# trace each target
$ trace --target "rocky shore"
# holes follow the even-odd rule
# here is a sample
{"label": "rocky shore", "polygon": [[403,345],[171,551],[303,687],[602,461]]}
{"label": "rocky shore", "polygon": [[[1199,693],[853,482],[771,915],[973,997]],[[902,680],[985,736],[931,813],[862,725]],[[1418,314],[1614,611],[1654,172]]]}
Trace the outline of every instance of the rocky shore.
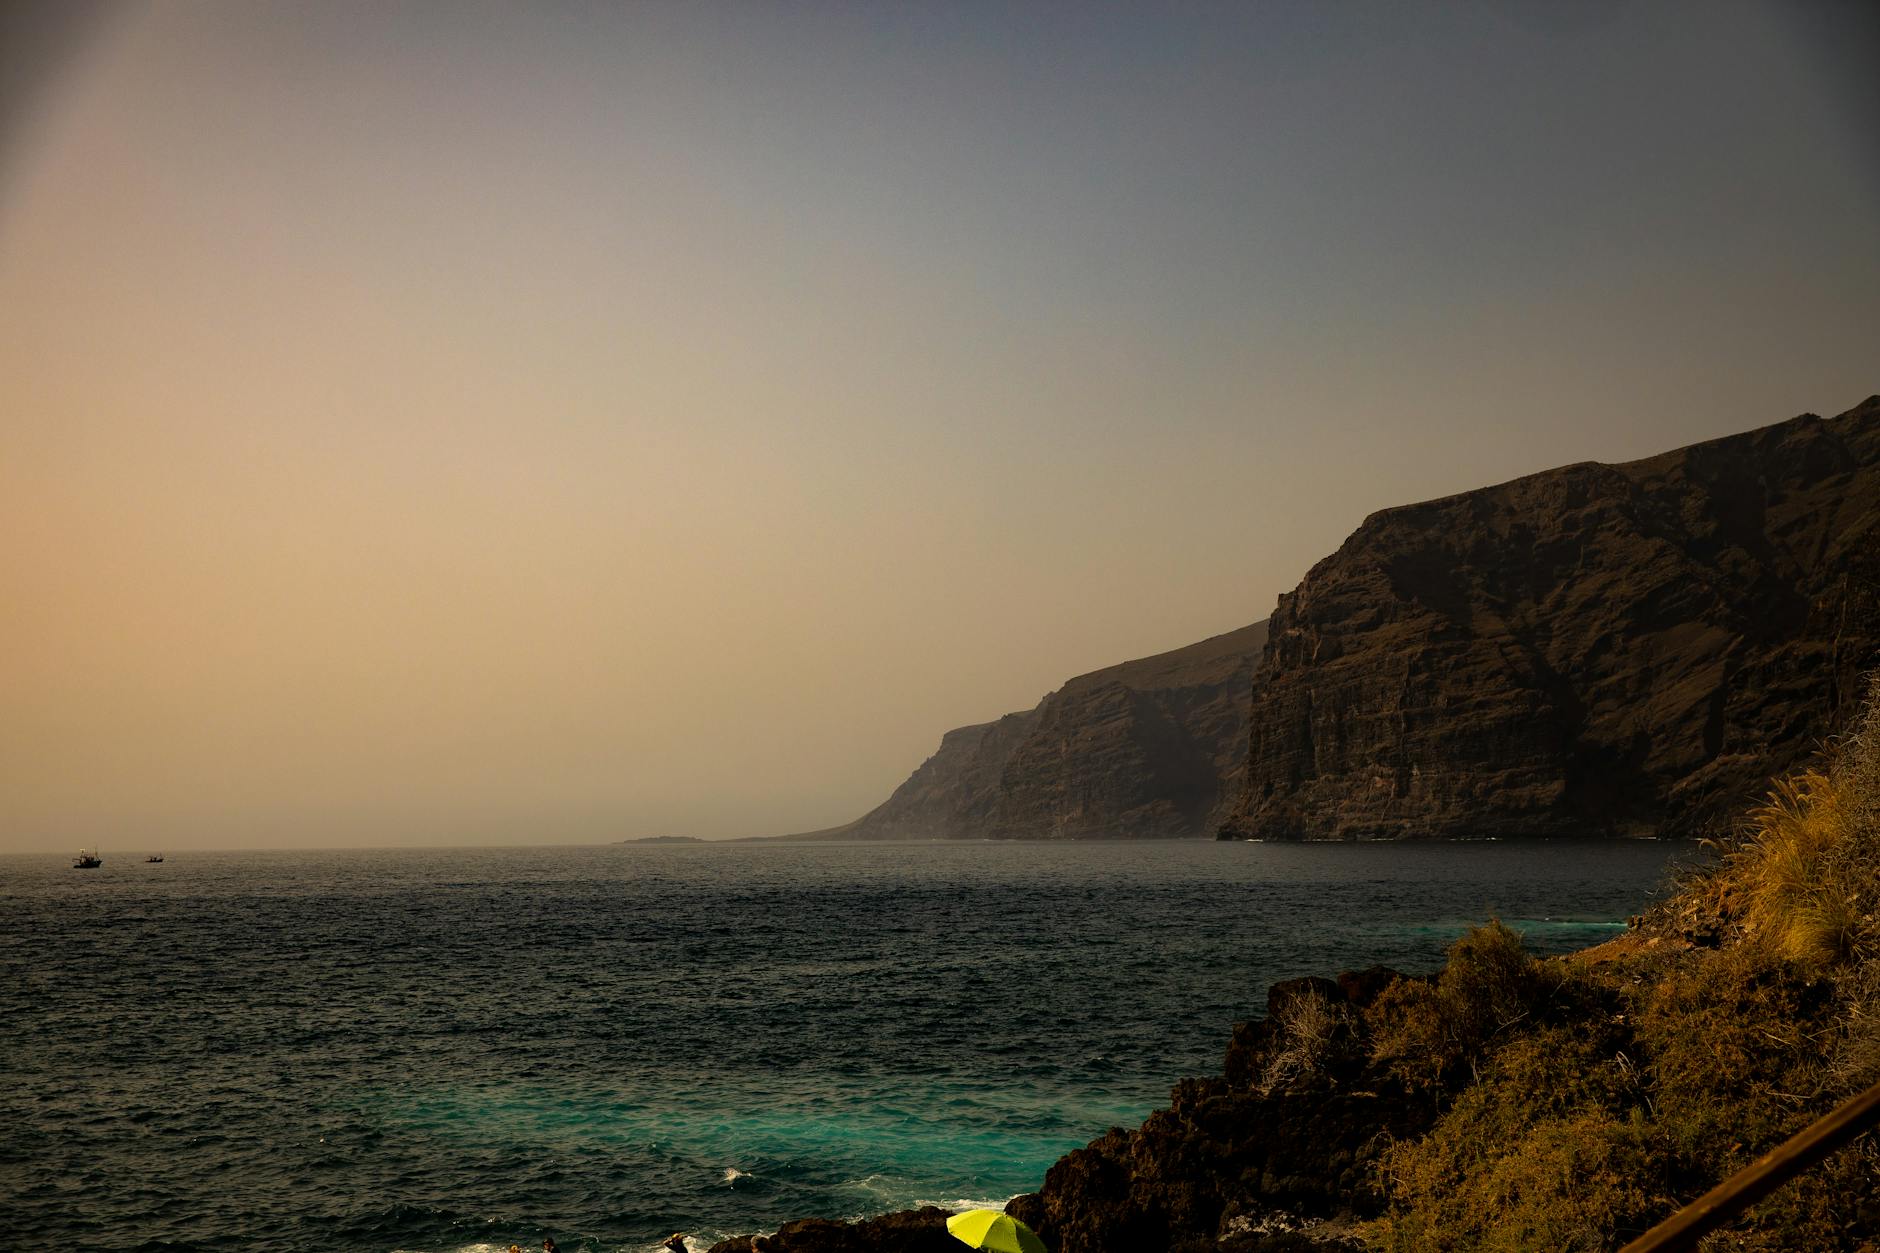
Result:
{"label": "rocky shore", "polygon": [[[1381,1211],[1385,1199],[1373,1182],[1382,1145],[1425,1129],[1437,1113],[1433,1101],[1394,1089],[1365,1090],[1353,1016],[1406,976],[1380,967],[1330,978],[1303,978],[1275,985],[1268,993],[1266,1019],[1236,1025],[1221,1076],[1178,1083],[1168,1108],[1155,1112],[1136,1130],[1116,1128],[1052,1166],[1039,1192],[1016,1197],[1006,1209],[1039,1232],[1053,1250],[1221,1250],[1244,1253],[1267,1250],[1354,1249],[1354,1224]],[[772,1235],[740,1237],[715,1244],[709,1253],[956,1253],[960,1246],[945,1232],[946,1211],[928,1206],[851,1223],[812,1218],[788,1223]],[[1319,1068],[1309,1083],[1303,1073],[1275,1086],[1288,1064],[1286,1028],[1302,1012],[1328,1012],[1340,1026],[1296,1061]]]}
{"label": "rocky shore", "polygon": [[[1614,941],[1566,958],[1535,959],[1514,932],[1492,921],[1457,940],[1440,972],[1416,977],[1381,968],[1282,982],[1268,990],[1265,1017],[1235,1026],[1220,1075],[1179,1082],[1168,1104],[1134,1129],[1115,1128],[1051,1166],[1040,1189],[1007,1204],[1058,1253],[1262,1253],[1298,1250],[1606,1249],[1637,1235],[1880,1077],[1880,783],[1880,680],[1871,680],[1864,708],[1819,764],[1779,780],[1711,869],[1690,878]],[[1880,1236],[1880,1145],[1869,1135],[1764,1200],[1727,1230],[1731,1249],[1871,1252]],[[924,1208],[851,1223],[804,1219],[771,1235],[721,1242],[711,1253],[952,1253],[941,1210]]]}
{"label": "rocky shore", "polygon": [[[1702,969],[1720,953],[1671,934],[1636,933],[1592,953],[1542,963],[1526,957],[1512,934],[1492,925],[1465,938],[1442,974],[1420,979],[1381,969],[1289,981],[1269,990],[1266,1019],[1237,1025],[1220,1076],[1179,1082],[1168,1104],[1134,1129],[1115,1128],[1052,1166],[1041,1188],[1006,1205],[1059,1253],[1351,1253],[1366,1249],[1599,1249],[1637,1234],[1815,1117],[1842,1086],[1814,1084],[1807,1097],[1772,1099],[1770,1090],[1795,1086],[1797,1047],[1846,1021],[1850,991],[1792,966],[1761,969],[1742,980]],[[1734,1249],[1867,1249],[1880,1227],[1880,1151],[1853,1149],[1740,1224]],[[929,1207],[848,1223],[813,1218],[714,1245],[710,1253],[956,1253],[942,1210]],[[1471,1231],[1457,1208],[1476,1190],[1500,1200],[1476,1211]],[[1715,1049],[1707,1081],[1693,1082],[1688,1053]],[[1697,1033],[1722,1015],[1740,1015],[1721,1039]],[[1432,1175],[1449,1195],[1423,1195]]]}

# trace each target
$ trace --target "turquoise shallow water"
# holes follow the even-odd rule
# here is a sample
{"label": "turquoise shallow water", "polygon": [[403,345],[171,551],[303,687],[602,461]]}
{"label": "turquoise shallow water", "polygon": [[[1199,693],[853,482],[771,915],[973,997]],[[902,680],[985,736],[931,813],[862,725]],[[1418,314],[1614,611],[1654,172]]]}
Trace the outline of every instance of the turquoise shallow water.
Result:
{"label": "turquoise shallow water", "polygon": [[1258,1013],[1271,980],[1375,963],[1428,970],[1461,929],[1496,914],[1545,952],[1596,943],[1645,905],[1674,849],[1655,844],[1267,845],[1199,843],[696,846],[172,855],[160,866],[111,855],[99,871],[73,871],[68,858],[0,857],[0,1186],[0,1244],[101,1249],[463,1250],[556,1238],[565,1250],[642,1249],[680,1228],[706,1240],[807,1215],[856,1216],[923,1202],[996,1202],[1033,1187],[1061,1153],[1162,1103],[1175,1079],[1217,1071],[1232,1021]]}

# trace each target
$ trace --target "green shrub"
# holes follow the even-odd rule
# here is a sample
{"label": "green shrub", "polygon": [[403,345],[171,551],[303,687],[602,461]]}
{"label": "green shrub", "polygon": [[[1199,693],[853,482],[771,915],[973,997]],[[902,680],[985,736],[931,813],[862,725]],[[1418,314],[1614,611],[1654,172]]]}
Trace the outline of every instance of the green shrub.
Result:
{"label": "green shrub", "polygon": [[[1687,880],[1654,912],[1632,953],[1595,964],[1535,961],[1522,951],[1518,936],[1495,922],[1462,937],[1438,977],[1391,986],[1365,1013],[1374,1081],[1394,1081],[1437,1111],[1428,1131],[1392,1144],[1380,1159],[1388,1210],[1364,1232],[1373,1245],[1395,1250],[1605,1249],[1640,1233],[1826,1112],[1880,1077],[1880,682],[1875,681],[1863,716],[1825,765],[1778,782],[1718,865]],[[1872,1250],[1880,1222],[1880,1142],[1869,1136],[1789,1183],[1701,1245],[1704,1250]]]}
{"label": "green shrub", "polygon": [[1500,1249],[1594,1249],[1604,1247],[1612,1230],[1638,1225],[1641,1216],[1663,1206],[1651,1182],[1649,1131],[1643,1119],[1642,1081],[1633,1062],[1596,1033],[1555,1025],[1503,1045],[1428,1135],[1392,1146],[1383,1159],[1394,1209],[1372,1234],[1386,1247],[1401,1250]]}
{"label": "green shrub", "polygon": [[1474,1074],[1481,1051],[1499,1036],[1528,1018],[1538,1003],[1559,983],[1558,977],[1524,952],[1519,935],[1496,920],[1465,934],[1449,950],[1447,964],[1434,982],[1403,980],[1388,987],[1366,1015],[1371,1029],[1372,1061],[1411,1090],[1450,1085]]}
{"label": "green shrub", "polygon": [[1793,964],[1774,961],[1751,946],[1720,952],[1670,973],[1636,993],[1633,1020],[1637,1052],[1648,1072],[1660,1137],[1667,1152],[1703,1173],[1728,1173],[1808,1121],[1803,1109],[1821,1092],[1826,1037],[1832,1033],[1832,988]]}

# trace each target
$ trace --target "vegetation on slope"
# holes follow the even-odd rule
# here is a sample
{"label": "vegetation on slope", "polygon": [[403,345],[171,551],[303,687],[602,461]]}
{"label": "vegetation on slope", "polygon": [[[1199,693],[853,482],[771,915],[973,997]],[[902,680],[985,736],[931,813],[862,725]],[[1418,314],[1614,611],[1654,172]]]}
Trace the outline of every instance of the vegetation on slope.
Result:
{"label": "vegetation on slope", "polygon": [[[1880,823],[1880,697],[1877,690],[1864,719],[1826,766],[1781,780],[1715,869],[1690,883],[1612,951],[1543,964],[1524,955],[1514,934],[1494,925],[1464,939],[1435,983],[1401,982],[1386,992],[1373,1013],[1372,1055],[1408,1086],[1455,1085],[1453,1099],[1425,1135],[1393,1145],[1382,1158],[1390,1205],[1366,1236],[1386,1249],[1599,1249],[1638,1233],[1880,1076]],[[1880,1152],[1869,1137],[1763,1202],[1743,1221],[1704,1246],[1737,1249],[1860,1248],[1880,1229]]]}
{"label": "vegetation on slope", "polygon": [[[1589,1250],[1617,1248],[1880,1077],[1880,683],[1874,684],[1864,717],[1817,767],[1781,782],[1720,855],[1614,942],[1566,959],[1540,960],[1524,952],[1519,935],[1495,922],[1463,936],[1438,975],[1415,979],[1380,970],[1276,985],[1266,1019],[1237,1027],[1222,1077],[1187,1081],[1136,1131],[1115,1130],[1057,1163],[1041,1191],[1011,1204],[1060,1253],[1112,1253],[1152,1247],[1179,1253],[1255,1253],[1280,1249]],[[1775,1193],[1701,1247],[1714,1250],[1867,1250],[1880,1238],[1880,1148],[1869,1135]]]}

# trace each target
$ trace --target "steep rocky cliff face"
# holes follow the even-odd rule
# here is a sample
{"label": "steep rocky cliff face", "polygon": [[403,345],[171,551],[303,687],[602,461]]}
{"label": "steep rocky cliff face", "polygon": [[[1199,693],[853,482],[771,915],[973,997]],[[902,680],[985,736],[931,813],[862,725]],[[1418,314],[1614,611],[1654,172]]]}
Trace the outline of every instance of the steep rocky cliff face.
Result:
{"label": "steep rocky cliff face", "polygon": [[1266,623],[1259,623],[1177,650],[1072,678],[1032,710],[946,733],[939,750],[879,807],[846,827],[813,834],[823,839],[869,839],[1183,837],[1209,834],[1222,823],[1240,789],[1252,673],[1266,638]]}
{"label": "steep rocky cliff face", "polygon": [[1812,415],[1628,464],[1578,464],[1470,493],[1377,513],[1279,602],[1253,689],[1244,781],[1222,835],[1284,839],[1689,834],[1737,807],[1769,776],[1815,748],[1855,689],[1854,675],[1880,658],[1880,396],[1830,421]]}
{"label": "steep rocky cliff face", "polygon": [[990,834],[1000,799],[1005,767],[1015,748],[1035,729],[1044,704],[1030,711],[1006,715],[993,722],[946,731],[938,751],[926,761],[880,806],[861,819],[842,828],[818,834],[820,838],[846,838],[882,840],[980,838]]}

